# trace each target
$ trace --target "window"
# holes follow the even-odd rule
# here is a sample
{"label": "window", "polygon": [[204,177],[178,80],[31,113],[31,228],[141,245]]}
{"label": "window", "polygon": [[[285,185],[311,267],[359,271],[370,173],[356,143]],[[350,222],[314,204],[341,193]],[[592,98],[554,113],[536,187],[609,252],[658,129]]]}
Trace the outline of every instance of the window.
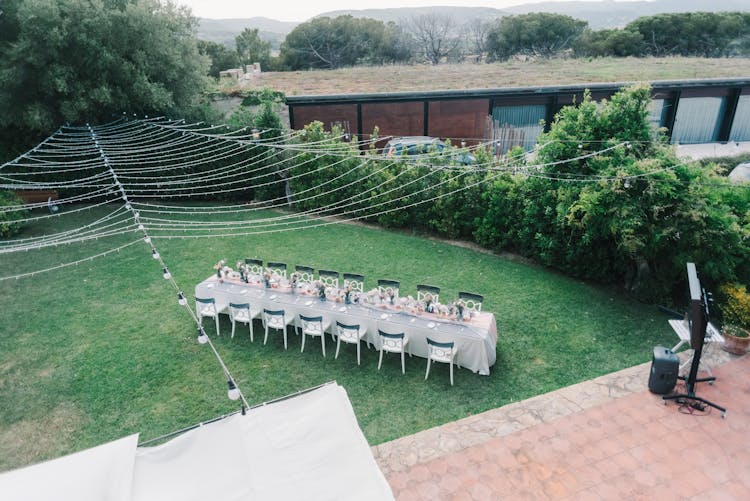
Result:
{"label": "window", "polygon": [[720,127],[720,121],[725,105],[725,99],[721,97],[697,97],[695,98],[680,98],[677,107],[677,113],[672,133],[672,142],[678,142],[684,144],[713,142],[717,140]]}

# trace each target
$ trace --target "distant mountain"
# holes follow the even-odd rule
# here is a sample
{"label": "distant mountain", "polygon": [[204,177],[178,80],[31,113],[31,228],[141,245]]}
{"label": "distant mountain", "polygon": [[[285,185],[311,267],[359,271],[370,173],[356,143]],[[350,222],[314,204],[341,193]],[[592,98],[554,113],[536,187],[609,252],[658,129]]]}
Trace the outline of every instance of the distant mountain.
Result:
{"label": "distant mountain", "polygon": [[350,15],[357,18],[372,18],[386,23],[391,22],[398,23],[409,18],[416,17],[428,14],[437,14],[443,16],[448,16],[454,18],[458,24],[478,18],[483,18],[487,19],[498,18],[508,14],[509,13],[498,9],[483,7],[468,7],[437,6],[433,7],[413,7],[378,9],[346,10],[329,11],[315,16],[316,18],[323,17],[328,17],[332,18],[343,15]]}
{"label": "distant mountain", "polygon": [[278,21],[263,17],[255,17],[244,19],[212,19],[200,18],[197,37],[202,40],[210,41],[223,44],[234,49],[235,39],[245,28],[258,29],[261,39],[271,42],[273,48],[277,49],[287,34],[293,30],[299,23]]}
{"label": "distant mountain", "polygon": [[588,21],[591,28],[595,29],[621,27],[625,25],[639,17],[655,15],[661,13],[694,12],[750,11],[750,1],[746,0],[659,0],[653,1],[615,2],[610,0],[598,2],[587,1],[553,2],[546,2],[520,5],[504,9],[510,14],[523,14],[533,12],[549,12],[563,14],[579,19]]}

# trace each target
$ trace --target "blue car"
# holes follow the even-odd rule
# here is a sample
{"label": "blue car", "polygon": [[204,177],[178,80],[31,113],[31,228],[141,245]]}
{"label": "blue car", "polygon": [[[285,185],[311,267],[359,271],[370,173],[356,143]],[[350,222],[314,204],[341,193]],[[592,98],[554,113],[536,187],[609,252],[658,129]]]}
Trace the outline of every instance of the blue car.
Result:
{"label": "blue car", "polygon": [[388,142],[383,150],[383,154],[387,157],[397,157],[402,155],[413,156],[423,156],[435,151],[441,155],[445,149],[454,164],[471,165],[476,163],[475,157],[469,153],[458,151],[453,148],[448,147],[443,141],[438,138],[427,136],[407,136],[393,138]]}

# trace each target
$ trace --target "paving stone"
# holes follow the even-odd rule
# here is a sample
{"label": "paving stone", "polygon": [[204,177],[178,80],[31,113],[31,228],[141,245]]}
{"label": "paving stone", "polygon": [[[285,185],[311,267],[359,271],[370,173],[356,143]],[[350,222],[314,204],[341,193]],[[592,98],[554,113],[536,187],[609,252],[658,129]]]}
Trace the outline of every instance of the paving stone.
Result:
{"label": "paving stone", "polygon": [[750,415],[750,356],[737,358],[718,349],[704,359],[713,367],[718,381],[713,385],[699,383],[696,393],[731,409],[724,421],[718,411],[696,415],[682,414],[674,401],[664,405],[660,396],[649,393],[646,388],[650,364],[644,364],[464,419],[373,447],[373,454],[392,486],[396,499],[691,499],[750,499],[750,452],[747,447],[747,419]]}

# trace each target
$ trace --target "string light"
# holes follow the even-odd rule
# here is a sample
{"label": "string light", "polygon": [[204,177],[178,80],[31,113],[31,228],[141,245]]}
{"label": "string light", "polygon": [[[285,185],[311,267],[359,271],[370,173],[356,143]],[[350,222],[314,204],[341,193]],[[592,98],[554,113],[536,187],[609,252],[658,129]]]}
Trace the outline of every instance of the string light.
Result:
{"label": "string light", "polygon": [[151,237],[147,234],[146,234],[143,239],[145,243],[150,244],[151,242]]}
{"label": "string light", "polygon": [[164,267],[163,270],[163,278],[166,280],[168,280],[172,278],[172,276],[167,267]]}
{"label": "string light", "polygon": [[156,248],[152,249],[152,258],[156,260],[160,259],[160,255],[156,249],[154,249]]}
{"label": "string light", "polygon": [[198,336],[197,340],[199,344],[204,344],[208,343],[209,339],[207,335],[202,327],[198,327]]}
{"label": "string light", "polygon": [[229,399],[233,401],[239,400],[240,396],[240,392],[237,387],[235,383],[232,379],[228,379],[227,384],[228,382],[228,390],[227,394]]}
{"label": "string light", "polygon": [[187,300],[184,295],[182,291],[179,291],[178,294],[178,304],[181,306],[186,306],[187,304]]}

